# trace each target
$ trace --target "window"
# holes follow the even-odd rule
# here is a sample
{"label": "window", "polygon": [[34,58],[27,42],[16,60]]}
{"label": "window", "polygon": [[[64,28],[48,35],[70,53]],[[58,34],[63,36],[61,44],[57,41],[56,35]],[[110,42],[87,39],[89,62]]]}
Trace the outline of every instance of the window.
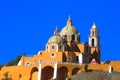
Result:
{"label": "window", "polygon": [[92,39],[92,47],[94,47],[94,39]]}
{"label": "window", "polygon": [[56,54],[55,53],[51,53],[50,56],[51,58],[55,58]]}
{"label": "window", "polygon": [[26,64],[24,65],[29,66],[30,64],[30,62],[26,62]]}
{"label": "window", "polygon": [[92,31],[92,35],[93,37],[95,33],[93,32],[95,31]]}
{"label": "window", "polygon": [[67,40],[67,35],[66,36],[65,34],[64,39]]}
{"label": "window", "polygon": [[29,65],[31,63],[28,62],[25,64]]}
{"label": "window", "polygon": [[72,35],[72,40],[75,41],[75,35]]}
{"label": "window", "polygon": [[52,46],[52,49],[54,49],[54,46]]}
{"label": "window", "polygon": [[48,45],[47,48],[48,50]]}
{"label": "window", "polygon": [[79,61],[78,56],[76,56],[76,61],[78,64]]}
{"label": "window", "polygon": [[69,55],[68,60],[72,60],[72,57],[70,56]]}
{"label": "window", "polygon": [[61,46],[59,46],[59,49],[61,49]]}

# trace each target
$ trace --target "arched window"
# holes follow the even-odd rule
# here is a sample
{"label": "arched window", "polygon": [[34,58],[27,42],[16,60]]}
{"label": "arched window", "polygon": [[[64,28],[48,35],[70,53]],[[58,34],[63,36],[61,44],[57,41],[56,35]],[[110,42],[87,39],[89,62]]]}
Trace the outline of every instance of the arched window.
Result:
{"label": "arched window", "polygon": [[72,35],[72,40],[75,41],[75,35]]}
{"label": "arched window", "polygon": [[94,39],[92,39],[92,47],[94,47]]}
{"label": "arched window", "polygon": [[92,36],[96,35],[95,34],[94,30],[93,32],[92,30]]}
{"label": "arched window", "polygon": [[67,40],[67,35],[66,36],[65,34],[64,39]]}

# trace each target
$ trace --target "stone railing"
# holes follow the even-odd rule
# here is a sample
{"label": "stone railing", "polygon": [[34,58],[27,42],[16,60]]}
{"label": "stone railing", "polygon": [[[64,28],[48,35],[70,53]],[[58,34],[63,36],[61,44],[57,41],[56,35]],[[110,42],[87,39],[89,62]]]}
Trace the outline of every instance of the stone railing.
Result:
{"label": "stone railing", "polygon": [[37,62],[26,64],[24,65],[27,66],[32,66],[38,64],[62,64],[73,65],[77,65],[81,66],[83,64],[78,63],[66,62],[55,62],[49,61],[51,62]]}

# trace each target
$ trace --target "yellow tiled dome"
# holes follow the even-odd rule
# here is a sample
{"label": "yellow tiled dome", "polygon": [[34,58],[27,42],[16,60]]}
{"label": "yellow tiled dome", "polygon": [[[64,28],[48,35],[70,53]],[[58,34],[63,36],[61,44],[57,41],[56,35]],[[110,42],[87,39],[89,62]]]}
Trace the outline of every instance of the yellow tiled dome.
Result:
{"label": "yellow tiled dome", "polygon": [[74,26],[70,25],[68,26],[66,26],[61,30],[60,35],[68,35],[77,34],[78,32],[76,28]]}
{"label": "yellow tiled dome", "polygon": [[62,43],[64,42],[64,41],[61,36],[57,35],[52,36],[48,41],[48,44],[55,43],[59,43],[57,44]]}
{"label": "yellow tiled dome", "polygon": [[72,25],[72,21],[70,17],[69,16],[67,23],[67,25],[61,30],[60,35],[68,35],[77,34],[78,32],[76,28]]}

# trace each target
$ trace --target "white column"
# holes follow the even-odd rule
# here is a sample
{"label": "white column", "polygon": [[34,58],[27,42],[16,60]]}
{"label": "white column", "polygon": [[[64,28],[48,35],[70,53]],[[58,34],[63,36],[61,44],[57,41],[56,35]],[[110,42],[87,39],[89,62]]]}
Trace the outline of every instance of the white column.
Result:
{"label": "white column", "polygon": [[81,52],[79,55],[79,63],[82,64],[83,62],[83,57]]}
{"label": "white column", "polygon": [[91,48],[91,38],[89,36],[89,45]]}
{"label": "white column", "polygon": [[42,63],[39,63],[39,67],[38,71],[39,69],[38,74],[38,80],[41,80],[41,76],[42,68]]}
{"label": "white column", "polygon": [[59,47],[56,43],[56,51],[58,52]]}
{"label": "white column", "polygon": [[53,79],[56,79],[57,77],[57,61],[54,65],[54,70]]}
{"label": "white column", "polygon": [[112,73],[112,66],[109,66],[109,73]]}
{"label": "white column", "polygon": [[95,38],[94,37],[95,47],[99,47],[97,46],[98,44],[98,40],[99,39]]}
{"label": "white column", "polygon": [[50,52],[50,45],[48,45],[48,52]]}

